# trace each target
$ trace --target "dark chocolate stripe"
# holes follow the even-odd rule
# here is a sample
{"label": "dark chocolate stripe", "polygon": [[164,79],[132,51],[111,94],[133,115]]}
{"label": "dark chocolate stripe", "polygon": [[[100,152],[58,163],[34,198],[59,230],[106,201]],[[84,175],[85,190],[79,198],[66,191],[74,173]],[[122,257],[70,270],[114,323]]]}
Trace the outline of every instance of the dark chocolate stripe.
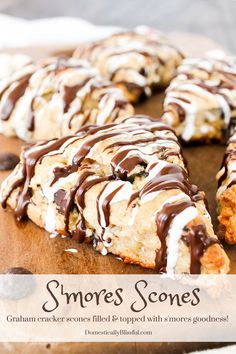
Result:
{"label": "dark chocolate stripe", "polygon": [[[25,173],[25,178],[21,180],[24,184],[23,189],[17,200],[17,205],[15,209],[15,214],[18,220],[21,220],[27,213],[27,207],[30,201],[31,193],[30,182],[34,174],[36,163],[48,153],[52,151],[60,148],[68,139],[67,137],[51,142],[49,146],[44,147],[43,145],[41,149],[34,151],[30,151],[30,149],[25,151],[23,156],[23,160]],[[27,156],[25,155],[27,151]],[[20,185],[20,181],[19,183],[18,187]]]}
{"label": "dark chocolate stripe", "polygon": [[[110,204],[115,195],[116,195],[123,186],[124,185],[121,185],[118,187],[108,195],[107,196],[104,200],[102,204],[102,210],[104,214],[106,226],[110,225],[109,224],[110,218]],[[97,198],[96,205],[97,205],[97,209],[98,221],[101,227],[101,217],[99,209],[99,201],[102,194],[106,188],[107,187],[107,183],[102,189]]]}
{"label": "dark chocolate stripe", "polygon": [[90,81],[92,77],[90,76],[88,77],[86,77],[82,82],[78,84],[73,86],[69,86],[65,85],[64,88],[64,94],[63,98],[64,104],[64,113],[68,112],[70,106],[76,96],[78,91],[82,88]]}
{"label": "dark chocolate stripe", "polygon": [[115,154],[111,161],[112,170],[115,175],[118,174],[119,178],[122,180],[126,180],[129,173],[139,164],[144,164],[144,161],[140,156],[132,154],[131,156],[126,156],[128,155],[130,151],[136,151],[134,150],[140,151],[137,149],[127,149],[119,152]]}
{"label": "dark chocolate stripe", "polygon": [[108,176],[106,177],[101,177],[95,178],[83,183],[84,184],[80,185],[77,191],[76,196],[76,200],[81,210],[83,210],[85,207],[85,193],[90,189],[97,184],[101,183],[105,181],[109,181],[109,180],[113,179],[113,176]]}
{"label": "dark chocolate stripe", "polygon": [[[29,83],[30,78],[33,74],[28,74],[19,80],[15,87],[8,92],[6,99],[0,113],[1,120],[5,121],[9,120],[10,117],[14,109],[16,104],[18,101],[24,94]],[[12,84],[12,83],[11,83],[8,88],[9,90]]]}
{"label": "dark chocolate stripe", "polygon": [[201,273],[201,258],[204,254],[205,251],[212,245],[216,244],[220,244],[218,239],[217,238],[213,238],[208,235],[207,232],[205,225],[196,225],[198,226],[193,226],[189,229],[188,227],[188,236],[186,236],[182,237],[183,240],[190,249],[191,256],[190,267],[190,273],[193,274],[197,274]]}
{"label": "dark chocolate stripe", "polygon": [[[235,160],[236,158],[236,150],[228,147],[224,156],[223,159],[220,169],[224,168],[224,171],[220,178],[218,180],[218,188],[219,188],[227,177],[228,173],[228,162],[233,159]],[[232,143],[234,142],[229,142]]]}
{"label": "dark chocolate stripe", "polygon": [[[70,234],[69,227],[69,221],[70,213],[74,205],[75,201],[75,196],[77,192],[77,191],[83,182],[90,176],[94,175],[95,174],[91,171],[85,171],[79,176],[78,180],[73,188],[70,189],[69,193],[65,196],[63,204],[65,204],[63,208],[62,212],[64,215],[65,231],[68,236]],[[61,204],[62,202],[59,195],[58,198],[55,194],[55,199],[54,199],[57,205],[61,208]]]}
{"label": "dark chocolate stripe", "polygon": [[161,169],[159,173],[155,177],[145,184],[145,186],[138,192],[131,196],[130,201],[129,199],[129,204],[133,202],[134,199],[138,197],[141,198],[146,194],[162,190],[179,189],[189,196],[191,198],[196,198],[197,194],[201,200],[202,198],[198,193],[198,189],[196,186],[189,183],[187,172],[183,168],[178,165],[169,163],[168,165]]}
{"label": "dark chocolate stripe", "polygon": [[167,249],[166,238],[168,234],[170,226],[174,218],[183,211],[187,208],[194,205],[191,201],[185,201],[187,202],[182,202],[171,204],[165,204],[160,212],[158,212],[156,216],[157,234],[161,242],[161,247],[157,250],[155,263],[156,263],[155,269],[159,272],[166,272],[167,258]]}
{"label": "dark chocolate stripe", "polygon": [[[126,120],[126,124],[120,125],[111,124],[105,127],[90,126],[82,129],[69,144],[80,139],[84,139],[78,149],[72,160],[72,165],[63,167],[55,167],[54,172],[54,179],[52,185],[60,179],[66,177],[72,173],[79,171],[80,175],[72,188],[68,191],[61,189],[56,192],[54,198],[58,211],[64,215],[65,233],[82,242],[86,236],[86,223],[83,214],[85,207],[85,196],[87,191],[97,184],[104,183],[96,200],[98,221],[101,226],[101,217],[99,207],[99,202],[108,183],[117,178],[116,170],[119,178],[127,180],[128,174],[138,166],[142,166],[146,174],[159,162],[154,162],[147,171],[146,163],[140,156],[139,150],[135,145],[144,144],[158,140],[157,136],[146,137],[141,134],[153,134],[157,131],[167,130],[167,135],[171,130],[160,124],[149,123],[141,116],[140,125],[137,116]],[[190,206],[194,206],[194,202],[202,198],[196,187],[189,182],[187,171],[177,164],[167,163],[156,176],[146,183],[142,189],[131,196],[129,204],[136,198],[142,198],[147,194],[161,190],[168,190],[179,189],[189,196],[191,200],[163,206],[156,216],[157,235],[160,239],[161,246],[156,255],[156,270],[162,272],[166,270],[167,254],[166,238],[173,220],[177,215]],[[24,177],[17,183],[24,186],[17,203],[16,216],[20,219],[26,215],[27,207],[31,197],[30,181],[34,174],[36,164],[40,162],[47,153],[57,151],[67,141],[73,137],[50,141],[49,146],[41,145],[37,151],[26,150],[23,155],[23,165]],[[142,136],[135,138],[133,148],[132,141],[127,134],[127,149],[115,152],[111,161],[111,165],[114,174],[98,176],[90,169],[91,164],[90,160],[85,160],[92,147],[100,141],[106,141],[112,138],[118,139],[122,136],[120,140],[111,143],[109,147],[118,148],[125,145],[123,135],[131,132],[132,138],[137,134]],[[199,271],[200,257],[213,241],[203,239],[202,232],[194,232],[199,240],[190,241],[196,243],[194,253],[191,253],[191,272]],[[110,203],[123,186],[119,186],[109,193],[104,199],[101,206],[107,227],[110,222]],[[164,146],[157,146],[157,151],[152,151],[159,158],[160,153],[165,160],[168,156],[179,154],[178,143],[174,141],[173,134],[165,138],[176,143],[176,152]],[[78,208],[78,221],[75,230],[70,231],[70,213]],[[104,227],[101,235],[97,235],[103,242]],[[149,154],[141,153],[145,156]]]}

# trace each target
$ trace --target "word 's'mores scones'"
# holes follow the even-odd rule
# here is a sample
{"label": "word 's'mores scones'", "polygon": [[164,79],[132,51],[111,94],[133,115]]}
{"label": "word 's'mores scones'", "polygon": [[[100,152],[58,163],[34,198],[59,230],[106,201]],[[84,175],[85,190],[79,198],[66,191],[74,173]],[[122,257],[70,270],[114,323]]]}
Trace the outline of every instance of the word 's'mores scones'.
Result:
{"label": "word 's'mores scones'", "polygon": [[148,31],[140,31],[126,32],[113,35],[100,41],[89,44],[81,45],[75,52],[73,56],[88,59],[95,66],[99,69],[102,75],[115,83],[119,87],[123,89],[128,100],[136,103],[142,94],[150,95],[153,88],[158,87],[166,87],[172,78],[177,67],[183,59],[183,55],[165,38],[159,33],[152,29]]}
{"label": "word 's'mores scones'", "polygon": [[97,69],[92,68],[88,62],[73,58],[49,58],[38,63],[25,66],[11,75],[5,78],[0,81],[0,132],[8,136],[17,136],[26,141],[37,141],[43,139],[59,138],[76,132],[82,126],[86,124],[105,124],[114,121],[120,116],[128,115],[133,113],[133,107],[128,103],[120,89],[116,87],[109,81],[100,77]]}
{"label": "word 's'mores scones'", "polygon": [[229,140],[226,152],[223,161],[221,168],[217,175],[218,185],[217,197],[219,213],[219,219],[221,226],[221,237],[225,239],[227,243],[232,244],[236,244],[236,130]]}
{"label": "word 's'mores scones'", "polygon": [[27,216],[37,224],[52,233],[57,233],[69,236],[81,242],[93,241],[94,247],[104,255],[109,252],[121,257],[126,263],[135,263],[148,268],[152,268],[159,272],[178,273],[184,272],[197,273],[226,273],[229,268],[229,260],[213,231],[209,215],[204,202],[204,193],[199,191],[196,186],[190,183],[176,136],[171,129],[159,121],[154,121],[144,116],[135,116],[124,119],[123,123],[107,125],[103,127],[87,126],[76,135],[42,143],[26,148],[22,153],[21,162],[1,186],[1,199],[3,207],[10,206],[19,220]]}
{"label": "word 's'mores scones'", "polygon": [[227,57],[221,60],[213,59],[185,59],[177,70],[177,74],[170,84],[167,90],[164,102],[164,111],[163,120],[174,128],[177,134],[186,142],[199,140],[206,141],[215,140],[220,141],[224,140],[233,123],[233,119],[236,118],[236,58],[232,57]]}

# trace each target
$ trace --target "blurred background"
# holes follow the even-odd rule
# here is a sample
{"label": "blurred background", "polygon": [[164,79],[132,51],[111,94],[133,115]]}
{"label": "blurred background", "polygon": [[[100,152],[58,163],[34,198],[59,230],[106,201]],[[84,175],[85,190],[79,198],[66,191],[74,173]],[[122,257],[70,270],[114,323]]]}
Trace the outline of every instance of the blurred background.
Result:
{"label": "blurred background", "polygon": [[112,25],[130,28],[140,24],[145,24],[153,26],[163,31],[181,31],[201,34],[209,37],[223,46],[233,53],[236,54],[236,21],[235,17],[236,11],[236,0],[115,0],[15,0],[0,0],[0,12],[10,15],[29,19],[60,16],[70,16],[81,17],[96,24]]}

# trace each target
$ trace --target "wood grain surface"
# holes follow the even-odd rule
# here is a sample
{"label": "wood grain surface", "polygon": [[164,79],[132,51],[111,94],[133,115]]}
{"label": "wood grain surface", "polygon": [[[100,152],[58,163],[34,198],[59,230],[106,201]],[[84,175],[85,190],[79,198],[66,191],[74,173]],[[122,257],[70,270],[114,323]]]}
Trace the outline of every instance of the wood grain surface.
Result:
{"label": "wood grain surface", "polygon": [[[35,274],[120,274],[134,274],[153,273],[153,271],[145,270],[138,266],[128,265],[110,255],[104,256],[94,251],[90,245],[78,245],[74,240],[57,238],[50,239],[49,234],[35,225],[30,221],[20,223],[15,220],[12,213],[4,211],[0,207],[0,272],[12,267],[25,267]],[[115,343],[100,344],[92,343],[81,344],[77,343],[71,344],[15,344],[0,344],[0,353],[36,353],[96,353],[118,353],[157,353],[177,354],[203,348],[220,346],[220,343],[130,343],[125,344]],[[218,230],[215,197],[216,187],[215,176],[220,166],[225,147],[216,144],[207,146],[192,146],[184,147],[184,154],[187,159],[192,181],[206,192],[215,229]],[[160,117],[162,110],[163,92],[158,92],[152,97],[137,105],[136,112],[148,114],[156,118]],[[0,135],[0,152],[13,152],[19,154],[24,143],[16,138],[6,138]],[[206,42],[209,50],[218,47],[207,39],[195,37],[194,48],[194,55],[197,49],[199,56],[205,49]],[[29,48],[24,51],[30,53],[35,57],[43,56],[59,50],[58,48],[51,49],[47,48]],[[236,247],[225,247],[231,261],[231,272],[236,274]],[[185,45],[185,52],[191,54],[191,41],[178,35],[175,36],[180,40],[175,40],[176,44]],[[0,172],[0,182],[7,176],[8,172]],[[78,253],[69,253],[64,250],[74,248],[78,249]]]}

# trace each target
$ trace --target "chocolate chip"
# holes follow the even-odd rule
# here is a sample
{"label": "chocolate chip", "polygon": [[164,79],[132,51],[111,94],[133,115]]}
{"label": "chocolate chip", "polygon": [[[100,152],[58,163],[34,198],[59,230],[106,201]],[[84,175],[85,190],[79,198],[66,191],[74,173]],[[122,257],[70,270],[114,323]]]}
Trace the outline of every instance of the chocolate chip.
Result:
{"label": "chocolate chip", "polygon": [[20,160],[18,156],[12,153],[1,153],[0,156],[0,170],[3,171],[9,170],[13,170],[17,164],[18,164]]}
{"label": "chocolate chip", "polygon": [[[14,267],[6,270],[1,273],[0,278],[0,297],[12,300],[16,300],[24,298],[31,294],[35,287],[35,281],[31,271],[27,269],[20,267]],[[19,276],[14,275],[20,275]]]}
{"label": "chocolate chip", "polygon": [[25,268],[21,267],[14,267],[10,268],[2,272],[2,274],[31,274],[32,276],[32,272],[29,270]]}
{"label": "chocolate chip", "polygon": [[133,174],[127,177],[126,180],[130,182],[131,183],[133,183],[136,177],[145,177],[145,179],[148,175],[148,173],[144,171],[141,171],[141,172]]}
{"label": "chocolate chip", "polygon": [[67,203],[66,195],[66,191],[62,189],[59,189],[54,195],[54,202],[56,203],[58,212],[63,215],[64,215]]}

